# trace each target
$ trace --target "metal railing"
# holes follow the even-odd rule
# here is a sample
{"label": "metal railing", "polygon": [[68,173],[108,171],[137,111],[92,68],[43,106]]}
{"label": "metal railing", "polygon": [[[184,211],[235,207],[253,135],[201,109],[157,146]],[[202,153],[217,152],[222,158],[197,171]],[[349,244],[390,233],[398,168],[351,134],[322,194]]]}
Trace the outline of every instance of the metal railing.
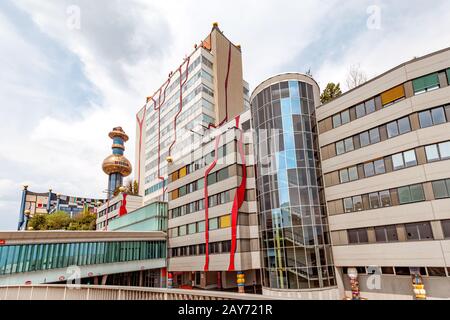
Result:
{"label": "metal railing", "polygon": [[196,290],[172,289],[133,287],[84,285],[14,285],[12,286],[0,286],[0,300],[270,300],[274,298],[261,295],[249,294],[243,294],[228,292]]}

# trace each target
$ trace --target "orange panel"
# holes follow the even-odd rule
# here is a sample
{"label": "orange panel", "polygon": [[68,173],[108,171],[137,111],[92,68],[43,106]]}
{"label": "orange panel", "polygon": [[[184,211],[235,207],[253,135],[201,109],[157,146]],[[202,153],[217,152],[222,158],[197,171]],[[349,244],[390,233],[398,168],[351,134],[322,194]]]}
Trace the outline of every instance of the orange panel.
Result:
{"label": "orange panel", "polygon": [[402,98],[405,97],[404,87],[403,85],[399,85],[399,86],[393,88],[381,94],[382,104],[383,106],[390,103]]}

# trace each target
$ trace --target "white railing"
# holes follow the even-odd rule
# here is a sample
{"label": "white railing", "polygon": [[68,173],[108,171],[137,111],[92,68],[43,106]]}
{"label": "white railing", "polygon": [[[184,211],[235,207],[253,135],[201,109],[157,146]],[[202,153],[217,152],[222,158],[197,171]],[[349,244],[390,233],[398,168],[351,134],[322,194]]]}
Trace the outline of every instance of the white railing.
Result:
{"label": "white railing", "polygon": [[265,296],[252,294],[242,294],[229,292],[194,290],[153,288],[133,287],[107,286],[85,285],[72,286],[60,285],[15,285],[11,286],[0,286],[0,300],[267,300],[274,299]]}

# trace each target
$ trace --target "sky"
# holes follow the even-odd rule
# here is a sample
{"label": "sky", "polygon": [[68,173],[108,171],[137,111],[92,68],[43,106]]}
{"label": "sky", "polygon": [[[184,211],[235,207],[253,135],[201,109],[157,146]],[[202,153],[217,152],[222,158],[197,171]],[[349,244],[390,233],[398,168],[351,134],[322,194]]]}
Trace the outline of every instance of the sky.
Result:
{"label": "sky", "polygon": [[359,65],[370,79],[406,61],[450,46],[450,0],[385,1],[381,0],[301,0],[266,0],[194,0],[188,1],[160,0],[50,0],[46,1],[24,0],[1,0],[0,5],[0,172],[0,230],[14,230],[17,226],[22,186],[27,183],[34,192],[45,192],[50,188],[59,193],[83,197],[104,197],[103,191],[107,186],[107,177],[101,169],[102,160],[110,154],[111,141],[106,134],[115,126],[122,126],[130,137],[125,154],[134,165],[135,114],[145,104],[145,98],[157,89],[182,60],[210,31],[213,22],[218,22],[220,28],[231,41],[242,46],[244,77],[252,88],[271,75],[288,71],[305,72],[309,70],[322,88],[329,82],[338,82],[346,89],[345,79],[351,65]]}

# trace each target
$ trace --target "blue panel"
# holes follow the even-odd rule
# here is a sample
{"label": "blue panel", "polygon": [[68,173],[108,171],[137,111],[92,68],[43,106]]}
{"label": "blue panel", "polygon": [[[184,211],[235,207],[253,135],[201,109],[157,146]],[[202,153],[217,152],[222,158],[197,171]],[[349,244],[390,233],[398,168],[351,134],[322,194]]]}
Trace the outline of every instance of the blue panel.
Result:
{"label": "blue panel", "polygon": [[278,170],[278,175],[277,173],[278,179],[278,187],[279,189],[288,188],[288,182],[287,171],[285,170]]}
{"label": "blue panel", "polygon": [[289,98],[285,98],[281,99],[281,106],[282,116],[286,116],[291,115],[291,111],[290,106],[291,103]]}
{"label": "blue panel", "polygon": [[292,114],[300,115],[301,113],[301,103],[299,98],[291,98],[291,104]]}
{"label": "blue panel", "polygon": [[288,169],[292,169],[297,168],[296,158],[296,154],[294,149],[284,151],[286,152],[286,168]]}
{"label": "blue panel", "polygon": [[290,95],[292,97],[299,97],[299,91],[298,82],[296,81],[289,81],[289,85]]}
{"label": "blue panel", "polygon": [[280,207],[284,207],[289,206],[289,201],[290,203],[289,196],[289,189],[287,188],[283,189],[280,189],[279,192]]}

